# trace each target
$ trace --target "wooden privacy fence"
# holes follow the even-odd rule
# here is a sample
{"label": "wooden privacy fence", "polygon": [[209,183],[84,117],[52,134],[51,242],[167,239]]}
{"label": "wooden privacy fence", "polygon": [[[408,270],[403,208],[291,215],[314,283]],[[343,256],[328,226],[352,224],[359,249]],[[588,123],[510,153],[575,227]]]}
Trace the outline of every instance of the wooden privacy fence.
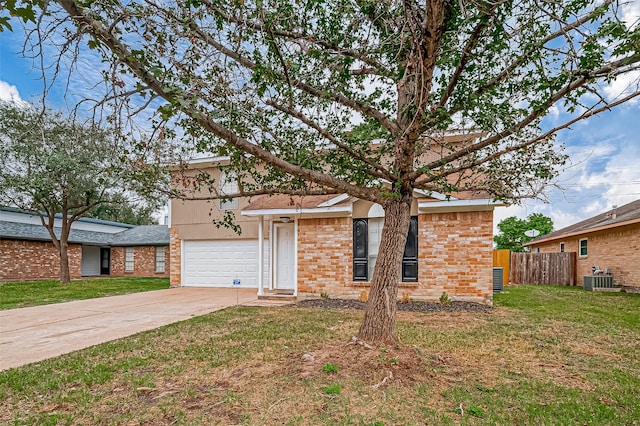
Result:
{"label": "wooden privacy fence", "polygon": [[559,252],[557,253],[511,253],[511,284],[518,284],[557,285],[575,286],[577,284],[576,279],[576,252]]}
{"label": "wooden privacy fence", "polygon": [[493,267],[503,267],[503,285],[508,285],[509,281],[510,273],[510,250],[499,249],[501,250],[493,250]]}

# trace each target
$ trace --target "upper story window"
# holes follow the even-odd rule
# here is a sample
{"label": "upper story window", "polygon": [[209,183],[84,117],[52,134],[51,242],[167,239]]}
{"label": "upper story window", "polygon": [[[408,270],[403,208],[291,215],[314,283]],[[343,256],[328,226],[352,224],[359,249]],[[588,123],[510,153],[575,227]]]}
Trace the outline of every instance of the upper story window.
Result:
{"label": "upper story window", "polygon": [[565,252],[565,243],[560,243],[560,252]]}
{"label": "upper story window", "polygon": [[579,242],[579,256],[584,257],[586,257],[588,254],[588,243],[587,239],[581,239]]}
{"label": "upper story window", "polygon": [[[221,172],[219,181],[221,194],[234,194],[238,193],[238,184],[236,176],[233,172]],[[232,210],[238,208],[238,200],[234,199],[228,200],[220,199],[220,210]]]}

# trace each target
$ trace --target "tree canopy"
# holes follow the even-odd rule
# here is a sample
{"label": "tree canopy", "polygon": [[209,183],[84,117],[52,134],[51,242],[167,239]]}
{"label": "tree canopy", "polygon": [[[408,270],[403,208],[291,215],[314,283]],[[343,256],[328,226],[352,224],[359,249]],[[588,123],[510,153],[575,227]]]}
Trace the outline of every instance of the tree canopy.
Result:
{"label": "tree canopy", "polygon": [[[75,52],[69,46],[78,41],[100,53],[111,68],[103,73],[108,92],[103,103],[119,114],[154,107],[158,113],[153,123],[161,134],[179,136],[192,150],[231,158],[231,168],[240,181],[238,195],[345,193],[383,205],[387,217],[360,338],[392,342],[397,283],[415,189],[449,194],[466,190],[509,201],[538,195],[566,161],[553,142],[557,131],[639,96],[638,84],[611,98],[604,89],[615,79],[638,69],[640,34],[638,23],[624,21],[626,4],[613,1],[458,1],[444,0],[375,2],[370,0],[258,1],[95,1],[59,0],[48,4],[36,35],[64,34],[63,52]],[[552,107],[563,110],[562,122],[543,127],[542,120]],[[14,5],[14,12],[28,21],[32,16]],[[28,10],[37,10],[40,2],[25,1]],[[457,134],[455,144],[447,136]]]}
{"label": "tree canopy", "polygon": [[121,193],[107,195],[104,201],[87,212],[87,217],[136,225],[144,225],[157,224],[157,222],[152,216],[155,209],[153,205],[148,205],[144,204],[138,205]]}
{"label": "tree canopy", "polygon": [[[515,216],[509,217],[501,221],[498,225],[499,233],[493,238],[497,249],[506,249],[515,252],[525,252],[523,244],[541,236],[543,236],[553,231],[553,222],[551,218],[539,213],[534,213],[529,215],[526,219],[520,219]],[[535,236],[527,235],[527,231],[533,230],[538,231]]]}
{"label": "tree canopy", "polygon": [[[67,253],[68,239],[72,224],[81,217],[97,212],[102,204],[123,198],[127,183],[126,162],[114,140],[113,132],[88,124],[78,123],[60,113],[51,110],[39,111],[27,105],[18,105],[0,101],[0,204],[15,206],[39,216],[60,256],[60,271],[62,284],[70,281]],[[55,215],[59,215],[60,225],[56,224]]]}

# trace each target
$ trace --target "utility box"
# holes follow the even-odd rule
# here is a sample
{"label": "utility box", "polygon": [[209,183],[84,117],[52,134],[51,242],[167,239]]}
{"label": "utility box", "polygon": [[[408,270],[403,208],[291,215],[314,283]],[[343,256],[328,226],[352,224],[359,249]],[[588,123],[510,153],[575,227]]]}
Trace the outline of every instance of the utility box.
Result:
{"label": "utility box", "polygon": [[501,267],[494,267],[493,270],[493,293],[499,293],[503,291],[503,268]]}
{"label": "utility box", "polygon": [[609,274],[610,275],[598,275],[584,276],[584,284],[583,288],[586,290],[593,291],[600,289],[614,289],[613,276]]}

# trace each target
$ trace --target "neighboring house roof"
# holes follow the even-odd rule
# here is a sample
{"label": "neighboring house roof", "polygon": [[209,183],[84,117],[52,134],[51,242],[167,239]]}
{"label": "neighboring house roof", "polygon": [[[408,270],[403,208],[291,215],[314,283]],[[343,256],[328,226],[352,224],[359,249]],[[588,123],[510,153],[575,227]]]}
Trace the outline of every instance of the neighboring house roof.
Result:
{"label": "neighboring house roof", "polygon": [[556,240],[563,238],[576,236],[589,233],[628,225],[636,223],[640,223],[640,199],[587,219],[538,238],[523,244],[526,246],[534,245],[549,241]]}
{"label": "neighboring house roof", "polygon": [[[69,243],[78,244],[118,246],[168,245],[170,240],[168,225],[149,225],[137,226],[133,225],[87,218],[82,218],[78,221],[108,225],[112,227],[98,227],[97,230],[76,229],[72,226],[68,241]],[[4,220],[0,220],[0,239],[12,239],[42,241],[51,241],[50,234],[42,224],[29,223],[13,216],[7,215]],[[13,213],[20,213],[26,216],[31,215],[17,209],[3,208],[1,210]],[[61,231],[61,227],[54,227],[54,232],[59,239]],[[104,229],[113,231],[111,232],[99,232]]]}
{"label": "neighboring house roof", "polygon": [[[75,222],[93,223],[103,225],[107,225],[120,227],[125,228],[133,228],[137,226],[135,225],[118,222],[104,220],[86,217],[81,217]],[[18,208],[12,207],[0,207],[0,211],[4,211],[9,212],[33,215],[33,214],[24,210]],[[53,216],[57,219],[61,219],[63,214],[57,213]]]}
{"label": "neighboring house roof", "polygon": [[[45,227],[41,225],[4,221],[0,221],[0,239],[13,239],[28,240],[51,241],[50,235]],[[72,229],[68,238],[69,243],[76,243],[93,244],[108,245],[114,234],[99,232]],[[61,228],[54,228],[54,232],[59,239]]]}
{"label": "neighboring house roof", "polygon": [[110,244],[113,246],[129,246],[152,245],[165,245],[169,243],[170,237],[168,225],[141,225],[126,231],[114,234]]}

